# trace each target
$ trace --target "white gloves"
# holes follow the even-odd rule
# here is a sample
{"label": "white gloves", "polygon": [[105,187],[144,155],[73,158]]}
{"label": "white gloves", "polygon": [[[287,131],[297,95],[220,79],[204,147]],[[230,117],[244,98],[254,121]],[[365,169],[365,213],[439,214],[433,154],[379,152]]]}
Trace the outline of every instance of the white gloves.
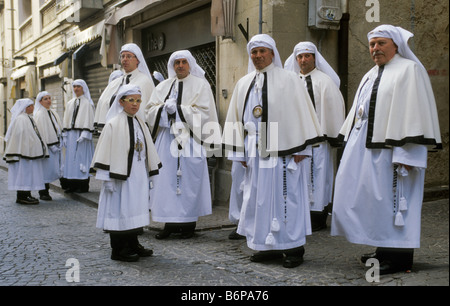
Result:
{"label": "white gloves", "polygon": [[116,190],[115,186],[115,182],[112,180],[110,181],[104,181],[104,184],[103,184],[105,188],[105,191],[111,192],[115,192]]}
{"label": "white gloves", "polygon": [[167,113],[171,115],[175,113],[177,109],[177,103],[176,99],[171,98],[166,100],[164,107]]}
{"label": "white gloves", "polygon": [[68,134],[64,133],[62,135],[62,145],[65,147],[67,147],[67,135]]}
{"label": "white gloves", "polygon": [[80,142],[84,140],[84,139],[91,140],[92,138],[92,134],[90,132],[86,131],[82,131],[79,138],[78,137],[77,142]]}
{"label": "white gloves", "polygon": [[61,150],[57,145],[53,145],[48,147],[50,149],[48,150],[55,154],[56,153]]}

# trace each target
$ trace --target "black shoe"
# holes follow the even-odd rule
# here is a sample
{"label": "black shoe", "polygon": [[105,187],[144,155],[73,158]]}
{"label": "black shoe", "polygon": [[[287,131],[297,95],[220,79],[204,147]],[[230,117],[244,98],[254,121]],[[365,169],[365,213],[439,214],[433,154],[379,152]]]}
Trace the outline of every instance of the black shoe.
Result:
{"label": "black shoe", "polygon": [[132,249],[126,248],[119,251],[117,251],[113,249],[111,256],[112,261],[113,260],[117,260],[127,262],[134,262],[139,260],[140,256],[136,253],[131,250]]}
{"label": "black shoe", "polygon": [[311,228],[312,232],[320,231],[321,230],[327,228],[327,223],[326,223],[328,215],[327,211],[325,210],[324,210],[320,212],[312,211],[310,212],[311,220]]}
{"label": "black shoe", "polygon": [[27,196],[27,197],[19,199],[16,199],[16,203],[18,204],[29,205],[35,205],[39,204],[39,200],[30,196]]}
{"label": "black shoe", "polygon": [[66,193],[73,193],[77,190],[73,188],[68,187],[70,188],[68,188],[63,192]]}
{"label": "black shoe", "polygon": [[363,254],[360,259],[362,263],[366,263],[368,260],[373,258],[378,259],[377,257],[377,253],[376,252],[372,252],[374,253]]}
{"label": "black shoe", "polygon": [[245,239],[246,237],[237,233],[237,229],[235,229],[229,234],[228,238],[231,240],[238,240]]}
{"label": "black shoe", "polygon": [[305,252],[304,246],[301,246],[296,248],[285,250],[284,253],[285,257],[283,259],[283,267],[288,268],[293,268],[298,266],[302,264],[303,262],[303,256]]}
{"label": "black shoe", "polygon": [[326,229],[327,227],[326,223],[312,223],[311,229],[313,233],[314,232],[319,231],[323,229]]}
{"label": "black shoe", "polygon": [[40,195],[40,199],[46,201],[51,201],[52,199],[53,198],[49,195]]}
{"label": "black shoe", "polygon": [[156,240],[157,239],[161,239],[159,240],[167,238],[170,236],[171,232],[166,230],[162,230],[162,231],[155,235]]}
{"label": "black shoe", "polygon": [[379,271],[380,275],[393,274],[393,273],[402,272],[411,272],[411,268],[412,267],[403,265],[395,264],[391,261],[387,260],[380,262]]}
{"label": "black shoe", "polygon": [[283,257],[283,253],[280,251],[260,251],[250,256],[250,261],[255,262],[259,262],[268,261],[274,259],[278,259]]}
{"label": "black shoe", "polygon": [[194,235],[194,231],[189,231],[187,232],[182,232],[180,236],[180,238],[184,239],[188,239],[193,237]]}
{"label": "black shoe", "polygon": [[139,244],[133,251],[137,253],[140,257],[149,257],[153,255],[153,250],[149,249],[145,249],[142,245]]}
{"label": "black shoe", "polygon": [[302,264],[303,262],[303,256],[286,256],[283,260],[283,267],[288,268],[293,268],[298,266]]}

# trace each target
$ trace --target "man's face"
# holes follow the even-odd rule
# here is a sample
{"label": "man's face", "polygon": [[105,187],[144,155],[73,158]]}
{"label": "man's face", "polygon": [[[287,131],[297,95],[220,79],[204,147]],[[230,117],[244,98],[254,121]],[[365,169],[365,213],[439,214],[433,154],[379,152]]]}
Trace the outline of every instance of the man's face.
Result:
{"label": "man's face", "polygon": [[274,55],[274,51],[270,49],[265,47],[256,47],[251,50],[251,59],[254,65],[257,70],[261,70],[268,66],[272,63]]}
{"label": "man's face", "polygon": [[73,88],[76,96],[79,97],[84,94],[83,87],[79,85],[74,85]]}
{"label": "man's face", "polygon": [[190,72],[190,66],[188,60],[184,58],[180,58],[182,59],[176,59],[174,62],[174,69],[176,73],[178,79],[182,79],[186,77],[187,77]]}
{"label": "man's face", "polygon": [[130,95],[122,97],[119,101],[120,105],[123,107],[125,112],[131,115],[135,115],[139,110],[141,102],[141,95],[137,94],[132,94],[134,95]]}
{"label": "man's face", "polygon": [[386,64],[394,57],[397,52],[398,48],[395,44],[392,39],[388,38],[379,38],[375,37],[369,41],[370,53],[373,60],[379,67]]}
{"label": "man's face", "polygon": [[41,105],[45,107],[46,109],[50,109],[51,103],[51,96],[47,95],[43,97],[42,96],[41,102],[40,100]]}
{"label": "man's face", "polygon": [[300,70],[302,74],[306,74],[310,72],[315,69],[315,58],[314,54],[310,53],[305,53],[303,54],[299,54],[297,57],[297,61],[300,68]]}
{"label": "man's face", "polygon": [[120,55],[121,64],[123,68],[126,73],[129,73],[133,71],[138,68],[139,62],[139,61],[135,55],[135,54],[132,53],[127,51],[123,51]]}

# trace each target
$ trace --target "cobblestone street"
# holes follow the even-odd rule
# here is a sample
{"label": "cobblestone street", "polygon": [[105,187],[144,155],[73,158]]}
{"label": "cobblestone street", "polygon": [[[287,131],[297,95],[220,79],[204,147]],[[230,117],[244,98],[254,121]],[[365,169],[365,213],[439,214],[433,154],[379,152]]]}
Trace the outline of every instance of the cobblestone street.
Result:
{"label": "cobblestone street", "polygon": [[[0,168],[0,205],[2,230],[0,236],[0,286],[100,286],[134,285],[183,286],[245,286],[350,285],[375,286],[449,286],[449,199],[426,202],[423,207],[422,234],[422,247],[415,251],[415,264],[411,273],[399,273],[387,276],[380,276],[379,282],[367,282],[366,277],[367,268],[357,260],[361,254],[373,251],[372,247],[350,244],[342,237],[330,237],[329,229],[316,232],[307,238],[305,261],[301,266],[293,269],[282,268],[281,262],[253,263],[249,261],[250,250],[244,240],[232,241],[227,238],[232,228],[228,225],[200,229],[192,239],[185,240],[175,237],[160,241],[153,238],[157,231],[154,227],[145,230],[139,239],[141,244],[154,250],[154,255],[134,263],[117,262],[110,259],[109,235],[95,227],[97,209],[92,205],[87,205],[51,188],[53,201],[41,201],[39,205],[31,206],[15,204],[15,192],[7,190],[7,172]],[[79,264],[79,282],[67,282],[73,280],[72,265],[67,260],[74,258]],[[213,213],[221,208],[214,207]]]}

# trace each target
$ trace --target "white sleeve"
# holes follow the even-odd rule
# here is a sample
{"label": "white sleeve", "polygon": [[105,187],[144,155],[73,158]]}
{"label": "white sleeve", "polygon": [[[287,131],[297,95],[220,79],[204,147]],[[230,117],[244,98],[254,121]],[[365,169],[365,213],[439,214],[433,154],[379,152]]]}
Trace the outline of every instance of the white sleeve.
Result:
{"label": "white sleeve", "polygon": [[109,175],[109,171],[108,171],[101,169],[97,169],[95,178],[98,180],[106,181],[110,181],[111,179]]}
{"label": "white sleeve", "polygon": [[392,162],[398,164],[403,164],[415,167],[423,168],[427,168],[427,147],[423,145],[413,144],[407,144],[401,147],[393,147],[393,153]]}

